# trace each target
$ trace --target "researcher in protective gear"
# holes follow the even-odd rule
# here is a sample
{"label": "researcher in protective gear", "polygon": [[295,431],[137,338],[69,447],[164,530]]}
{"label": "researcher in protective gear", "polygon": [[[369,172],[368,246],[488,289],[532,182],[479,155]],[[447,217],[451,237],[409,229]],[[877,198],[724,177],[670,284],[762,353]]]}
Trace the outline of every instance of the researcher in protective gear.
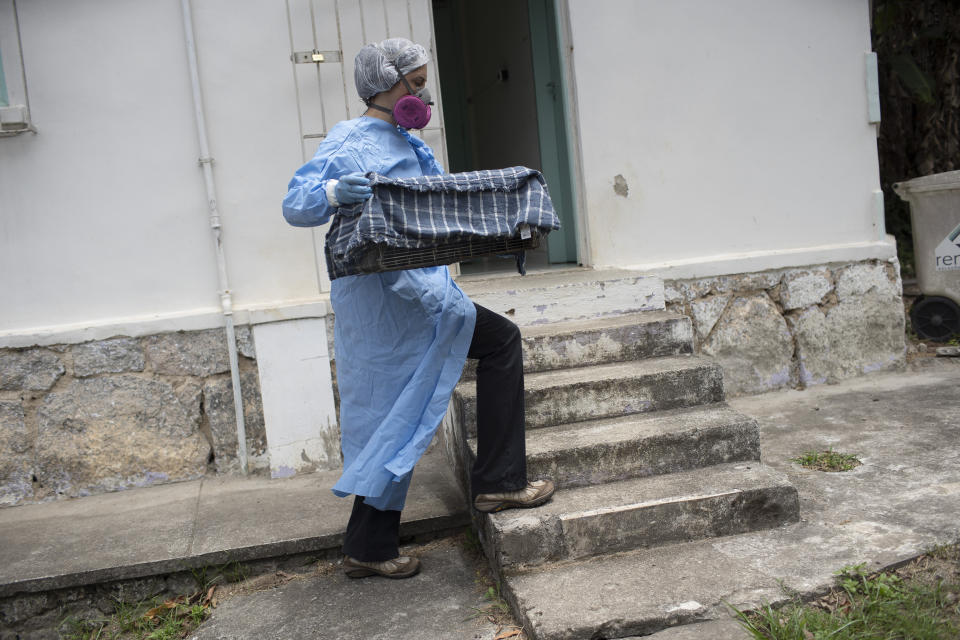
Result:
{"label": "researcher in protective gear", "polygon": [[[485,512],[544,504],[555,491],[549,479],[529,483],[526,475],[521,334],[513,322],[472,302],[452,279],[446,266],[340,277],[332,281],[330,295],[335,317],[335,352],[340,403],[341,446],[344,460],[343,473],[332,490],[340,497],[355,496],[343,544],[345,573],[353,578],[375,575],[403,579],[419,572],[419,559],[399,555],[398,538],[400,517],[414,467],[436,433],[467,357],[477,358],[477,458],[471,473],[474,507]],[[429,94],[426,90],[428,54],[425,48],[399,37],[364,46],[355,57],[355,89],[368,108],[361,117],[334,125],[311,160],[296,172],[283,202],[283,215],[291,225],[307,227],[325,224],[341,205],[356,204],[372,196],[366,174],[372,171],[388,177],[410,177],[443,173],[431,149],[406,129],[424,127],[430,119]]]}

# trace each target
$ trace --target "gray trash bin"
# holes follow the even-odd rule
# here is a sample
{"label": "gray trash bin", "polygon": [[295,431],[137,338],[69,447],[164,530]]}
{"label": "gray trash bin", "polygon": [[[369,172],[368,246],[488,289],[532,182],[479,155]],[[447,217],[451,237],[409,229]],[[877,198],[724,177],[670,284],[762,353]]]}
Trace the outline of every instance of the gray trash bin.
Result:
{"label": "gray trash bin", "polygon": [[893,188],[900,197],[909,203],[913,229],[915,260],[918,285],[924,296],[914,303],[911,314],[914,329],[921,338],[937,341],[945,341],[960,333],[960,230],[960,170],[930,175],[895,184]]}

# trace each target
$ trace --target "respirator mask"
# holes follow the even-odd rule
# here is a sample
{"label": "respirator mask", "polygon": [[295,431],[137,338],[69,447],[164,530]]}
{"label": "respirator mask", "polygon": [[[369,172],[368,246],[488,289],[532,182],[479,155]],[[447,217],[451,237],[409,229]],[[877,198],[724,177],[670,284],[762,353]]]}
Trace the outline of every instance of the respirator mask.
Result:
{"label": "respirator mask", "polygon": [[404,76],[398,70],[398,74],[408,93],[397,101],[392,111],[386,108],[371,102],[368,106],[387,113],[391,114],[398,125],[406,129],[423,129],[430,120],[432,100],[429,90],[425,87],[416,93]]}

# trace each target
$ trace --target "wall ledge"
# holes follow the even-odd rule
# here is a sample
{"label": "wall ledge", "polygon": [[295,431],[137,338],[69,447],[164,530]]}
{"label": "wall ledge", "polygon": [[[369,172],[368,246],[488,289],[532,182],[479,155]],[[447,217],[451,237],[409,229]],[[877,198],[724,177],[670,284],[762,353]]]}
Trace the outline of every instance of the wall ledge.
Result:
{"label": "wall ledge", "polygon": [[767,270],[809,266],[832,263],[853,262],[876,259],[887,260],[896,258],[896,244],[893,235],[887,235],[884,239],[864,242],[815,246],[790,249],[780,249],[715,255],[667,262],[634,264],[620,267],[667,279],[688,279],[758,272]]}
{"label": "wall ledge", "polygon": [[[216,306],[165,314],[154,314],[106,319],[84,323],[46,326],[0,331],[0,348],[18,348],[59,344],[73,344],[119,336],[135,337],[180,331],[191,331],[224,327],[223,313]],[[235,307],[234,320],[236,325],[251,325],[305,318],[324,317],[330,312],[329,298],[325,296],[311,299],[274,302],[270,303]]]}

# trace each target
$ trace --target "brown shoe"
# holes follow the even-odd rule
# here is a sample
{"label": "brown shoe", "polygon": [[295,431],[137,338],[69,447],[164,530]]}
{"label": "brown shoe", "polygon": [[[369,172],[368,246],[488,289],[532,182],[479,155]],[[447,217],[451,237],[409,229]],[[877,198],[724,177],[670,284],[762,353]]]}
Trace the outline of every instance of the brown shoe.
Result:
{"label": "brown shoe", "polygon": [[367,562],[356,560],[346,555],[343,561],[344,573],[351,578],[359,578],[377,575],[394,579],[400,579],[415,576],[420,570],[420,563],[418,558],[407,556],[400,556],[390,560],[375,562]]}
{"label": "brown shoe", "polygon": [[527,484],[526,488],[515,491],[489,494],[480,494],[475,498],[474,505],[477,510],[483,512],[495,512],[510,508],[529,508],[538,506],[548,501],[555,491],[554,483],[549,480],[538,480]]}

